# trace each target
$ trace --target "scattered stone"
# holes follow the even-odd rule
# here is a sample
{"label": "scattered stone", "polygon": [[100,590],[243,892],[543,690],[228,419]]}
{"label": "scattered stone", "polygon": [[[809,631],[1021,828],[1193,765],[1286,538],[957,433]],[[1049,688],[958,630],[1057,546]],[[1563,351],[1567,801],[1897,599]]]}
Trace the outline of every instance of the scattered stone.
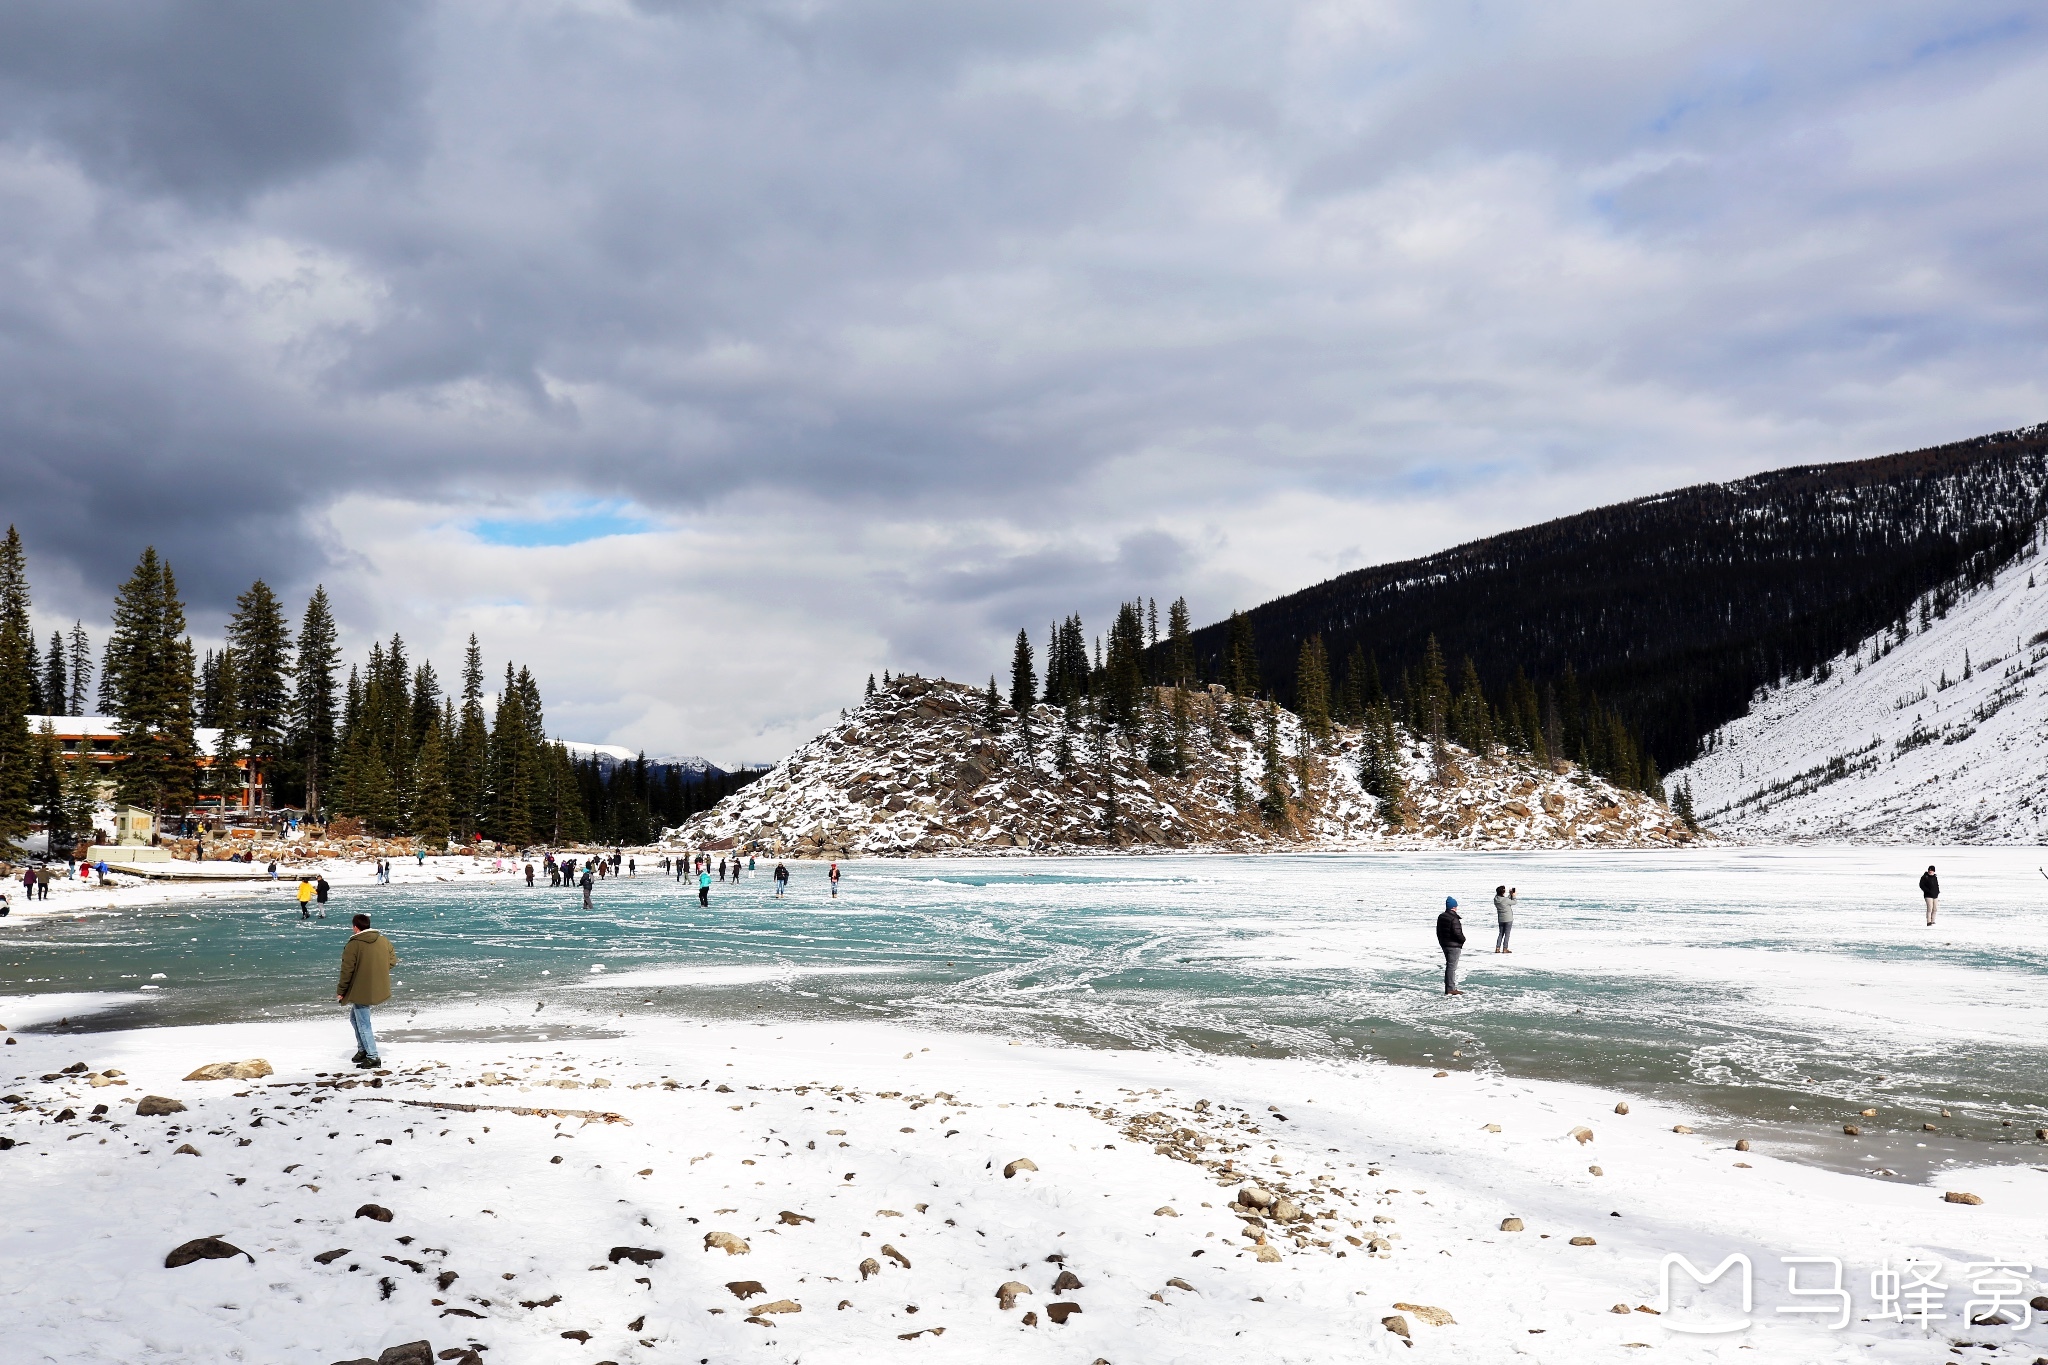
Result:
{"label": "scattered stone", "polygon": [[1236,1198],[1239,1204],[1249,1208],[1264,1209],[1274,1203],[1274,1196],[1263,1188],[1255,1184],[1247,1184],[1239,1189]]}
{"label": "scattered stone", "polygon": [[780,1299],[758,1307],[755,1312],[760,1315],[794,1313],[802,1311],[800,1304],[793,1300],[787,1299]]}
{"label": "scattered stone", "polygon": [[1006,1311],[1013,1309],[1019,1296],[1033,1294],[1033,1289],[1014,1279],[1001,1285],[996,1292],[1000,1309]]}
{"label": "scattered stone", "polygon": [[895,1261],[903,1268],[907,1270],[912,1268],[912,1263],[909,1258],[890,1244],[884,1244],[880,1249],[882,1255]]}
{"label": "scattered stone", "polygon": [[1035,1171],[1039,1169],[1035,1163],[1028,1158],[1019,1158],[1006,1164],[1002,1171],[1006,1179],[1012,1178],[1021,1171]]}
{"label": "scattered stone", "polygon": [[1483,1131],[1497,1134],[1503,1131],[1502,1125],[1489,1123],[1483,1126]]}
{"label": "scattered stone", "polygon": [[705,1235],[703,1242],[705,1250],[720,1249],[729,1255],[749,1254],[752,1248],[746,1241],[731,1233],[722,1231],[715,1231]]}
{"label": "scattered stone", "polygon": [[1923,1123],[1922,1127],[1922,1131],[1929,1132],[1933,1132],[1938,1131],[1935,1124],[1929,1123]]}
{"label": "scattered stone", "polygon": [[1194,1286],[1180,1277],[1172,1277],[1167,1280],[1166,1285],[1189,1292],[1194,1292]]}
{"label": "scattered stone", "polygon": [[1964,1205],[1981,1205],[1984,1201],[1978,1196],[1972,1193],[1951,1191],[1944,1193],[1943,1197],[1946,1203]]}
{"label": "scattered stone", "polygon": [[436,1279],[437,1286],[440,1290],[445,1292],[455,1280],[459,1279],[459,1273],[451,1270],[443,1270],[437,1274]]}
{"label": "scattered stone", "polygon": [[391,1210],[382,1206],[372,1203],[366,1203],[355,1211],[354,1218],[368,1218],[383,1223],[389,1223],[393,1221],[394,1216]]}
{"label": "scattered stone", "polygon": [[1272,1218],[1282,1223],[1298,1221],[1305,1217],[1301,1208],[1290,1199],[1283,1197],[1275,1201],[1269,1213]]}
{"label": "scattered stone", "polygon": [[874,1275],[879,1275],[881,1271],[881,1264],[874,1258],[870,1257],[862,1259],[858,1268],[861,1278],[864,1281]]}
{"label": "scattered stone", "polygon": [[781,1224],[789,1226],[799,1226],[803,1224],[815,1222],[814,1218],[787,1210],[779,1212],[778,1220]]}
{"label": "scattered stone", "polygon": [[253,1255],[217,1237],[203,1237],[183,1243],[167,1254],[164,1262],[165,1268],[176,1268],[204,1259],[228,1259],[237,1256],[247,1256],[253,1265]]}
{"label": "scattered stone", "polygon": [[1870,1118],[1874,1118],[1878,1116],[1878,1111],[1873,1108],[1867,1108],[1861,1111],[1861,1117]]}
{"label": "scattered stone", "polygon": [[583,1343],[587,1343],[591,1336],[589,1332],[577,1329],[560,1332],[560,1338],[573,1340]]}
{"label": "scattered stone", "polygon": [[637,1265],[647,1265],[666,1256],[663,1251],[625,1246],[614,1246],[608,1254],[609,1263],[615,1264],[622,1260],[630,1260]]}
{"label": "scattered stone", "polygon": [[1856,1125],[1851,1124],[1844,1125],[1842,1130],[1845,1135],[1854,1136],[1861,1136],[1861,1128]]}
{"label": "scattered stone", "polygon": [[1021,1320],[1022,1324],[1028,1327],[1037,1327],[1039,1320],[1037,1311],[1027,1310],[1022,1316]]}
{"label": "scattered stone", "polygon": [[2037,1311],[2048,1312],[2048,1295],[2036,1295],[2030,1302],[2030,1306]]}
{"label": "scattered stone", "polygon": [[1155,1210],[1154,1216],[1163,1217],[1177,1217],[1179,1216],[1176,1210],[1170,1206],[1162,1206]]}
{"label": "scattered stone", "polygon": [[1256,1259],[1261,1262],[1278,1262],[1282,1260],[1282,1256],[1277,1247],[1267,1242],[1262,1242],[1257,1245],[1256,1252]]}
{"label": "scattered stone", "polygon": [[1602,1167],[1598,1165],[1592,1165],[1588,1167],[1589,1174],[1598,1177],[1604,1176],[1604,1171]]}
{"label": "scattered stone", "polygon": [[1632,1310],[1626,1303],[1616,1303],[1608,1310],[1611,1314],[1626,1315],[1630,1314]]}
{"label": "scattered stone", "polygon": [[154,1095],[146,1095],[138,1102],[135,1112],[138,1117],[156,1116],[185,1111],[187,1106],[176,1099]]}
{"label": "scattered stone", "polygon": [[754,1296],[765,1294],[765,1287],[759,1281],[729,1281],[725,1286],[735,1297],[743,1301]]}
{"label": "scattered stone", "polygon": [[1438,1327],[1456,1324],[1451,1312],[1439,1307],[1403,1302],[1396,1302],[1393,1306],[1397,1309],[1410,1313],[1427,1325]]}
{"label": "scattered stone", "polygon": [[1692,1134],[1696,1131],[1691,1127],[1684,1124],[1678,1124],[1673,1127],[1672,1132],[1679,1134]]}
{"label": "scattered stone", "polygon": [[521,1307],[531,1309],[550,1307],[560,1302],[562,1295],[556,1294],[543,1299],[528,1301],[520,1301]]}
{"label": "scattered stone", "polygon": [[425,1339],[391,1347],[382,1352],[377,1359],[376,1365],[434,1365],[435,1356],[429,1342]]}
{"label": "scattered stone", "polygon": [[1630,1107],[1625,1101],[1616,1103],[1613,1111],[1618,1115],[1626,1115],[1630,1113]]}
{"label": "scattered stone", "polygon": [[1747,1152],[1751,1150],[1750,1140],[1746,1139],[1739,1139],[1734,1145],[1734,1150],[1743,1152]]}
{"label": "scattered stone", "polygon": [[257,1079],[275,1074],[272,1067],[265,1059],[256,1058],[238,1062],[221,1062],[204,1065],[184,1077],[184,1081],[206,1081],[226,1079]]}
{"label": "scattered stone", "polygon": [[197,1156],[201,1155],[200,1151],[189,1143],[183,1143],[173,1150],[173,1154],[183,1154]]}
{"label": "scattered stone", "polygon": [[1385,1330],[1406,1340],[1411,1340],[1411,1333],[1406,1319],[1399,1314],[1384,1316],[1380,1321]]}
{"label": "scattered stone", "polygon": [[332,1250],[318,1254],[313,1257],[315,1262],[324,1265],[329,1264],[348,1254],[350,1249],[343,1248]]}
{"label": "scattered stone", "polygon": [[1052,1293],[1065,1293],[1085,1287],[1082,1281],[1070,1270],[1063,1268],[1053,1282]]}
{"label": "scattered stone", "polygon": [[1082,1307],[1076,1303],[1066,1302],[1057,1302],[1047,1305],[1046,1314],[1055,1325],[1063,1325],[1071,1315],[1082,1313]]}
{"label": "scattered stone", "polygon": [[1581,1125],[1570,1130],[1570,1136],[1574,1138],[1582,1145],[1591,1142],[1594,1137],[1593,1131],[1588,1127]]}
{"label": "scattered stone", "polygon": [[1519,1232],[1524,1230],[1524,1223],[1521,1218],[1511,1216],[1503,1219],[1500,1225],[1500,1230],[1504,1232]]}
{"label": "scattered stone", "polygon": [[1596,1239],[1589,1236],[1576,1236],[1569,1239],[1569,1244],[1573,1246],[1592,1246],[1597,1245]]}

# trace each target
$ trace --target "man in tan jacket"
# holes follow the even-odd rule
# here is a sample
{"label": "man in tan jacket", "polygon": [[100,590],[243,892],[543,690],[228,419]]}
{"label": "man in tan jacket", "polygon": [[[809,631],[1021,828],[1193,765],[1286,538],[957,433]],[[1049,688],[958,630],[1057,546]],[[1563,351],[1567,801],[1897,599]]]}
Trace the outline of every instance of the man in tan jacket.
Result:
{"label": "man in tan jacket", "polygon": [[397,962],[394,946],[380,933],[372,929],[370,916],[358,913],[352,918],[353,932],[343,950],[336,1000],[348,1004],[359,1047],[353,1060],[359,1068],[372,1069],[382,1066],[371,1022],[371,1008],[389,1000],[391,992],[390,972]]}

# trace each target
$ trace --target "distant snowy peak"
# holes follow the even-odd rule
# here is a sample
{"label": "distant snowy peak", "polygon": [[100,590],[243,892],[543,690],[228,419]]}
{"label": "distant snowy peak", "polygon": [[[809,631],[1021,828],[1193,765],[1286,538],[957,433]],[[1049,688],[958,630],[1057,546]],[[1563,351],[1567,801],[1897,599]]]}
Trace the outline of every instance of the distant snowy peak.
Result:
{"label": "distant snowy peak", "polygon": [[[1084,727],[1068,732],[1059,707],[1033,707],[1030,745],[1009,707],[991,727],[982,694],[959,684],[900,678],[762,777],[664,837],[702,848],[752,847],[798,857],[1196,849],[1285,851],[1457,845],[1475,847],[1661,847],[1695,838],[1661,803],[1574,769],[1559,774],[1507,753],[1482,758],[1452,747],[1440,773],[1423,747],[1402,736],[1396,760],[1407,786],[1396,828],[1360,783],[1360,733],[1344,729],[1303,751],[1301,722],[1285,709],[1275,713],[1286,816],[1270,821],[1260,808],[1267,786],[1263,708],[1251,708],[1253,738],[1230,727],[1238,706],[1218,689],[1188,695],[1183,772],[1162,773],[1120,741],[1101,746]],[[1169,715],[1172,693],[1160,688],[1152,698]]]}
{"label": "distant snowy peak", "polygon": [[2044,529],[2037,527],[2033,541],[1999,571],[1976,584],[1962,578],[1923,597],[1906,618],[1801,680],[1760,695],[1749,714],[1711,735],[1704,756],[1670,778],[1673,788],[1689,782],[1698,815],[1707,826],[1733,838],[2034,844],[2048,832],[2048,575],[2041,556]]}
{"label": "distant snowy peak", "polygon": [[[619,764],[635,762],[641,755],[638,751],[621,746],[569,741],[561,741],[572,757],[580,759],[595,758],[606,771]],[[670,767],[701,773],[720,773],[725,772],[700,755],[650,755],[646,756],[648,763],[655,767]]]}

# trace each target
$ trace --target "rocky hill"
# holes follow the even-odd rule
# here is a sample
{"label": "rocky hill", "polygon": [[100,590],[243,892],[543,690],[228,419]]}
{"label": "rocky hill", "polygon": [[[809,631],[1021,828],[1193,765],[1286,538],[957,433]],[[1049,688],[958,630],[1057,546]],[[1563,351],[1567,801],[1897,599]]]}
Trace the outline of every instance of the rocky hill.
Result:
{"label": "rocky hill", "polygon": [[[1229,728],[1237,707],[1218,687],[1190,695],[1184,774],[1160,773],[1121,744],[1097,745],[1085,734],[1069,733],[1071,760],[1062,772],[1059,741],[1066,718],[1058,708],[1039,704],[1029,716],[1030,745],[1018,716],[1005,705],[991,728],[982,695],[962,685],[905,676],[865,700],[844,722],[805,744],[758,781],[663,836],[696,848],[755,847],[781,856],[828,857],[1196,850],[1277,851],[1442,846],[1485,848],[1660,847],[1694,842],[1696,837],[1662,804],[1571,768],[1557,773],[1504,751],[1482,758],[1451,745],[1440,770],[1427,747],[1400,733],[1398,761],[1407,788],[1395,811],[1385,812],[1360,784],[1361,733],[1340,727],[1331,740],[1301,748],[1302,728],[1293,713],[1274,711],[1287,797],[1284,817],[1265,812],[1264,711],[1259,711],[1250,737]],[[1156,695],[1163,713],[1172,695],[1163,688]]]}

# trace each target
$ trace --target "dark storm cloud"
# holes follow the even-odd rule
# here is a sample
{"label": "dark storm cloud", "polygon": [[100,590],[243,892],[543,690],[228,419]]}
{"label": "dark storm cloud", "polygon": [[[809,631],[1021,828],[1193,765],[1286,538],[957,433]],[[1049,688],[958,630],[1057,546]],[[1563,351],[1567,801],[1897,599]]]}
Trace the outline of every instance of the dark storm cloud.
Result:
{"label": "dark storm cloud", "polygon": [[500,5],[90,3],[0,10],[0,477],[34,547],[103,589],[151,538],[171,553],[195,599],[216,608],[255,574],[301,579],[354,553],[321,530],[324,512],[351,495],[438,506],[546,495],[628,501],[688,524],[723,507],[801,507],[812,528],[863,520],[898,528],[876,578],[909,605],[889,630],[935,652],[949,623],[917,605],[1027,622],[1204,575],[1231,597],[1344,565],[1287,553],[1320,536],[1344,556],[1421,549],[1342,515],[1300,530],[1316,501],[1368,509],[1436,498],[1446,538],[1704,475],[1913,444],[2034,415],[2042,341],[2042,36],[2018,6],[1529,6],[1232,6],[1047,3]]}
{"label": "dark storm cloud", "polygon": [[359,154],[401,132],[411,94],[405,39],[414,5],[398,0],[309,0],[281,5],[270,0],[19,0],[0,9],[0,119],[15,135],[48,138],[95,172],[146,193],[167,193],[212,202],[231,201]]}

